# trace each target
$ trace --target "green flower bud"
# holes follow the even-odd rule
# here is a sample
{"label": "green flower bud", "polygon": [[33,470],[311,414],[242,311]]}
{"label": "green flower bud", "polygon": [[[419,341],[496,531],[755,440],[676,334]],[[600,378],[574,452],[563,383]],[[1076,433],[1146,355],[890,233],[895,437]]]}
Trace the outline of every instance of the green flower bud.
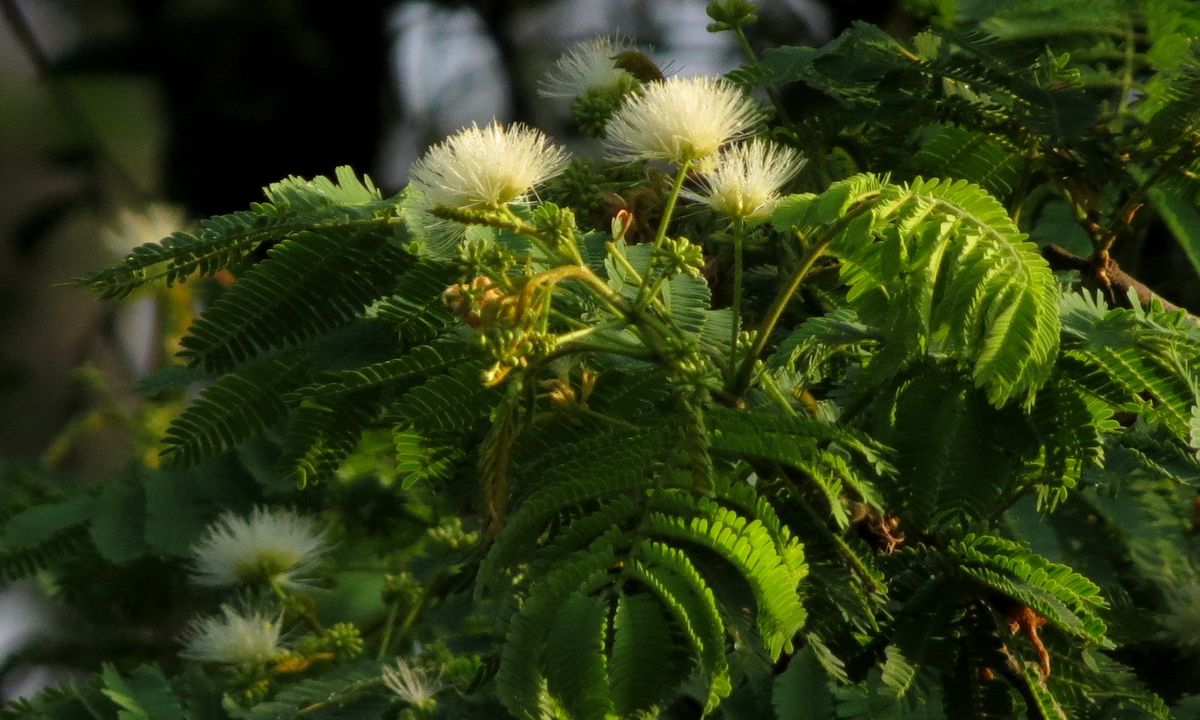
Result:
{"label": "green flower bud", "polygon": [[715,21],[706,28],[711,32],[717,32],[734,29],[742,25],[752,23],[757,20],[756,5],[748,0],[713,0],[707,4],[706,11],[709,17]]}

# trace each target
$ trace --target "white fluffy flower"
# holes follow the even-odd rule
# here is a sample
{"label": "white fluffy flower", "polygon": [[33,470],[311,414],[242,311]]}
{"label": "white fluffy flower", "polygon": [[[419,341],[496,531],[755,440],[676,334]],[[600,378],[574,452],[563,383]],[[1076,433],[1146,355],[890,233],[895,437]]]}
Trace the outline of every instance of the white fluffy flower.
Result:
{"label": "white fluffy flower", "polygon": [[140,245],[158,242],[185,225],[185,214],[182,208],[164,203],[152,203],[140,211],[129,208],[123,208],[119,210],[113,223],[102,232],[104,244],[114,255],[123,258]]}
{"label": "white fluffy flower", "polygon": [[204,662],[239,664],[267,661],[278,652],[281,621],[258,613],[242,614],[228,606],[223,606],[221,615],[202,618],[193,622],[184,637],[185,647],[181,654],[185,657]]}
{"label": "white fluffy flower", "polygon": [[574,45],[556,61],[555,68],[539,86],[539,93],[545,97],[574,98],[594,89],[605,89],[617,87],[624,81],[633,78],[630,74],[614,65],[614,56],[633,47],[620,37],[612,38],[603,36]]}
{"label": "white fluffy flower", "polygon": [[276,583],[283,586],[296,586],[304,583],[327,547],[325,534],[316,528],[313,520],[290,511],[259,507],[254,509],[248,519],[226,512],[208,528],[204,536],[194,548],[193,579],[200,586],[225,586],[255,582]]}
{"label": "white fluffy flower", "polygon": [[437,678],[432,679],[424,672],[411,666],[403,659],[397,659],[394,668],[384,666],[382,670],[382,678],[384,685],[394,692],[398,697],[408,704],[415,707],[427,707],[432,701],[434,696],[441,688]]}
{"label": "white fluffy flower", "polygon": [[492,207],[507,203],[523,201],[533,188],[562,171],[567,163],[567,153],[553,144],[539,131],[517,123],[505,128],[493,122],[483,127],[473,125],[431,147],[424,156],[413,165],[410,174],[412,185],[422,192],[430,205],[461,209]]}
{"label": "white fluffy flower", "polygon": [[714,152],[726,143],[747,136],[753,132],[762,118],[758,107],[744,92],[725,80],[709,77],[671,78],[645,85],[642,92],[629,94],[606,128],[606,140],[610,157],[620,160],[662,160],[676,163],[698,160]]}
{"label": "white fluffy flower", "polygon": [[707,204],[727,216],[742,219],[760,219],[769,214],[776,204],[781,187],[799,171],[805,162],[796,151],[759,138],[724,149],[702,171],[698,189],[683,189],[684,196]]}

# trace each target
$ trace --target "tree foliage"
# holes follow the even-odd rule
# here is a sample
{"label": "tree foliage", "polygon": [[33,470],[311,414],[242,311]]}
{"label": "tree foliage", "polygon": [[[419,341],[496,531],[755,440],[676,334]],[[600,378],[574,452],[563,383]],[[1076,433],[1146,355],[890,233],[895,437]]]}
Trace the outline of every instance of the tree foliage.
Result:
{"label": "tree foliage", "polygon": [[[728,78],[773,100],[766,134],[809,159],[766,218],[728,220],[700,202],[674,212],[690,158],[668,186],[649,173],[577,163],[526,204],[430,208],[414,187],[389,198],[345,167],[333,179],[290,179],[267,188],[267,201],[136,250],[120,264],[78,282],[111,299],[153,282],[200,282],[221,272],[234,277],[183,338],[180,360],[206,378],[165,432],[160,468],[140,468],[113,485],[52,497],[16,493],[0,539],[0,576],[48,575],[61,598],[93,621],[154,638],[143,647],[105,650],[115,660],[96,677],[12,706],[4,717],[219,717],[814,718],[1197,717],[1200,579],[1193,511],[1200,472],[1200,324],[1121,269],[1115,258],[1159,216],[1195,260],[1200,124],[1196,11],[1181,0],[912,4],[931,24],[910,38],[860,23],[822,48],[775,47]],[[284,650],[221,670],[177,657],[178,615],[122,607],[121,579],[159,572],[176,614],[212,599],[186,590],[187,554],[220,511],[245,512],[255,504],[288,505],[318,516],[340,540],[321,587],[242,588],[241,603],[271,609],[288,628]],[[754,20],[752,3],[710,2],[713,30],[744,34]],[[182,397],[195,373],[159,376],[161,391]],[[367,583],[379,596],[351,607],[342,588]],[[1063,212],[1082,243],[1057,248]],[[605,98],[576,102],[582,125]],[[596,207],[625,208],[597,220]]]}

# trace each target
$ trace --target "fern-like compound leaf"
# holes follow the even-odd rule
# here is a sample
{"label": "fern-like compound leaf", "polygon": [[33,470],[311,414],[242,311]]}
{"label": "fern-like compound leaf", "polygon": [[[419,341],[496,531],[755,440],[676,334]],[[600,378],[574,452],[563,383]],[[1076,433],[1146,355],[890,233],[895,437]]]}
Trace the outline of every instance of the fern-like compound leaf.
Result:
{"label": "fern-like compound leaf", "polygon": [[216,457],[280,422],[287,416],[288,408],[283,395],[307,380],[309,369],[305,356],[297,350],[284,355],[244,366],[237,371],[223,376],[204,390],[185,412],[174,420],[167,430],[163,455],[168,465],[176,467],[188,466]]}
{"label": "fern-like compound leaf", "polygon": [[798,228],[808,234],[837,229],[829,249],[842,260],[842,277],[850,286],[849,299],[863,322],[879,330],[909,357],[946,352],[970,367],[976,384],[986,391],[991,402],[999,406],[1017,397],[1028,402],[1051,371],[1059,343],[1058,289],[1050,269],[1037,250],[1016,227],[1001,204],[983,190],[964,181],[916,180],[907,185],[888,185],[871,176],[860,176],[837,183],[820,195],[796,195],[782,201],[772,220],[783,232]]}
{"label": "fern-like compound leaf", "polygon": [[177,231],[160,242],[144,244],[136,248],[118,265],[77,279],[76,284],[87,287],[105,298],[120,298],[142,286],[161,280],[168,285],[183,281],[194,274],[206,276],[225,268],[241,270],[261,244],[280,241],[296,233],[318,227],[332,227],[352,225],[385,227],[394,213],[394,202],[384,201],[368,177],[359,179],[349,167],[338,167],[335,182],[321,175],[311,180],[293,177],[264,188],[269,202],[254,204],[250,209],[203,220],[196,231]]}
{"label": "fern-like compound leaf", "polygon": [[573,717],[582,720],[604,720],[613,714],[613,700],[610,696],[606,649],[609,626],[609,608],[602,600],[585,594],[575,594],[562,604],[551,628],[545,652],[545,668],[549,691],[554,694]]}
{"label": "fern-like compound leaf", "polygon": [[1097,585],[1067,566],[1053,562],[1014,541],[988,535],[969,534],[961,540],[950,544],[949,551],[963,563],[960,569],[967,576],[1040,612],[1053,624],[1066,632],[1104,647],[1113,646],[1106,636],[1107,629],[1098,612],[1108,606]]}
{"label": "fern-like compound leaf", "polygon": [[193,365],[200,365],[212,372],[225,372],[243,362],[271,350],[298,344],[362,316],[367,306],[393,288],[397,272],[406,264],[406,254],[396,246],[390,232],[338,228],[296,233],[271,249],[267,259],[251,268],[196,321],[182,341],[182,354]]}

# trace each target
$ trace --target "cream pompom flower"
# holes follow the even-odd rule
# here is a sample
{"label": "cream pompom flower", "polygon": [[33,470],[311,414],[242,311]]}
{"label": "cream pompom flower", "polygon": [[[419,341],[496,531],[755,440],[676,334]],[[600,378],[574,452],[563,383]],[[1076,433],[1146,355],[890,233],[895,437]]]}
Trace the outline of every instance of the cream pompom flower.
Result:
{"label": "cream pompom flower", "polygon": [[227,586],[254,582],[271,583],[287,587],[305,584],[327,546],[324,532],[317,529],[313,520],[290,511],[259,507],[254,509],[248,519],[226,512],[211,525],[193,550],[192,580],[204,586]]}
{"label": "cream pompom flower", "polygon": [[711,154],[727,143],[751,135],[761,121],[761,114],[756,104],[736,86],[722,79],[710,77],[672,78],[647,84],[640,93],[629,94],[606,128],[606,142],[610,157],[619,160],[661,160],[676,163],[699,160]]}
{"label": "cream pompom flower", "polygon": [[421,670],[412,666],[402,658],[397,658],[394,668],[385,666],[381,672],[382,680],[385,686],[407,704],[417,708],[428,709],[433,705],[434,697],[442,688],[438,678],[430,678],[428,674]]}
{"label": "cream pompom flower", "polygon": [[185,648],[180,655],[198,661],[233,665],[269,661],[279,650],[279,639],[282,620],[270,618],[258,612],[243,614],[229,606],[222,606],[222,615],[210,616],[193,621],[184,635]]}
{"label": "cream pompom flower", "polygon": [[560,173],[566,167],[567,155],[564,150],[552,144],[543,133],[518,123],[505,127],[493,122],[485,126],[473,125],[433,146],[413,166],[410,173],[411,185],[423,193],[426,203],[432,206],[445,206],[457,209],[481,209],[524,200],[533,188]]}
{"label": "cream pompom flower", "polygon": [[707,204],[719,212],[733,218],[744,220],[757,220],[766,217],[774,208],[778,200],[780,190],[803,166],[805,161],[796,151],[759,138],[738,144],[723,150],[702,169],[698,190],[684,188],[682,194],[690,199]]}
{"label": "cream pompom flower", "polygon": [[632,45],[620,37],[601,36],[573,46],[556,61],[554,70],[539,85],[539,94],[545,97],[560,98],[574,98],[591,90],[603,90],[618,87],[634,78],[628,72],[615,66],[615,58],[619,53],[633,49]]}
{"label": "cream pompom flower", "polygon": [[130,208],[123,208],[119,210],[112,225],[106,228],[102,233],[105,247],[118,257],[123,258],[136,248],[147,243],[156,243],[184,227],[186,223],[185,214],[182,208],[164,203],[155,202],[138,211]]}

